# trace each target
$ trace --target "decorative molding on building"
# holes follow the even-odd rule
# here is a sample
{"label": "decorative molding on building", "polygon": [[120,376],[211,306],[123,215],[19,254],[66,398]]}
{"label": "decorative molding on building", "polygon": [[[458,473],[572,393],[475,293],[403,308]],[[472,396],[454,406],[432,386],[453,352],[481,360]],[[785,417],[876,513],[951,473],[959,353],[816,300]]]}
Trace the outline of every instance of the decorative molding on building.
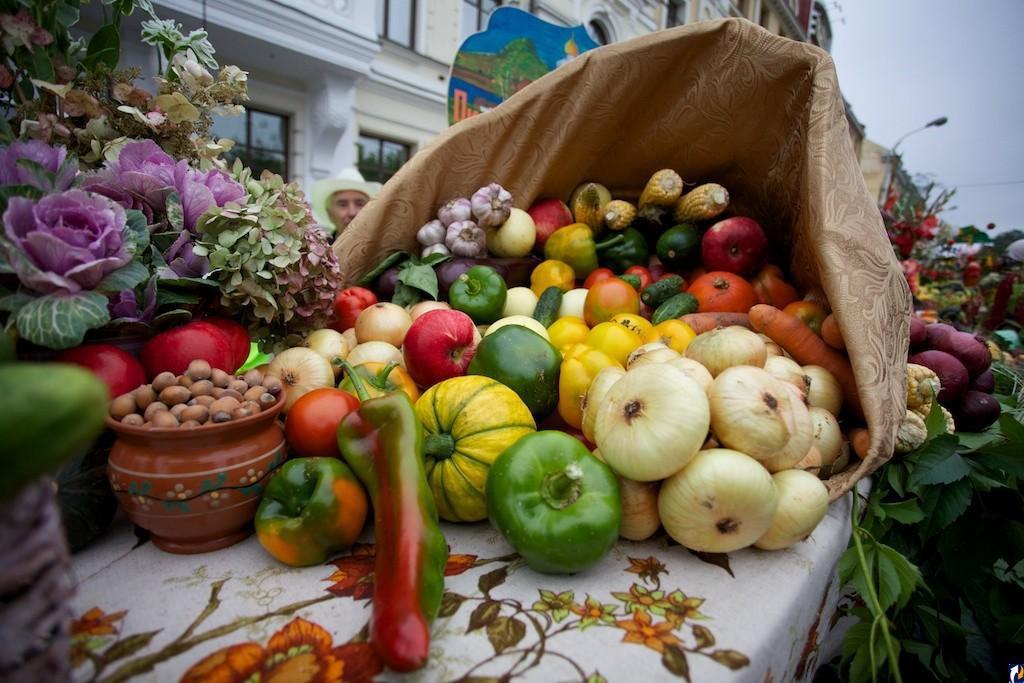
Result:
{"label": "decorative molding on building", "polygon": [[310,114],[309,161],[312,179],[327,177],[340,168],[339,157],[344,157],[342,146],[346,131],[352,122],[355,99],[355,80],[334,74],[322,73],[319,77],[310,82],[310,98],[308,110]]}

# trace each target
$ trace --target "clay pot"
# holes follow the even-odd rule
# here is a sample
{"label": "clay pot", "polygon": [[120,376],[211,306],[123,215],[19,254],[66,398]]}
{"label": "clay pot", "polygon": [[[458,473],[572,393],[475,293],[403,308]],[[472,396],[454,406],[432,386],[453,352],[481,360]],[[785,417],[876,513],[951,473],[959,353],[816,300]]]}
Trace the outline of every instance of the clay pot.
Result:
{"label": "clay pot", "polygon": [[124,425],[108,417],[107,424],[117,435],[107,466],[108,477],[119,502],[133,523],[151,532],[153,542],[161,549],[172,553],[187,554],[207,552],[229,546],[252,534],[252,521],[269,477],[286,459],[284,430],[277,418],[284,404],[283,392],[273,407],[246,418],[192,428],[153,428]]}

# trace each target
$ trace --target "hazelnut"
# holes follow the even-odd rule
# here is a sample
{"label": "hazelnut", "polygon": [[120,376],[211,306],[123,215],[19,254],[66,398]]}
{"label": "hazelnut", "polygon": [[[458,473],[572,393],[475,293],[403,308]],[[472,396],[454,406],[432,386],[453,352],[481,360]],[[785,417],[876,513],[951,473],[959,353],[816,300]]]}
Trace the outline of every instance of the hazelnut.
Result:
{"label": "hazelnut", "polygon": [[136,402],[135,396],[131,393],[126,393],[114,399],[110,405],[110,413],[112,417],[119,420],[130,414],[136,413],[138,408]]}
{"label": "hazelnut", "polygon": [[182,375],[178,377],[178,385],[187,388],[191,386],[193,382],[192,378],[187,375]]}
{"label": "hazelnut", "polygon": [[261,396],[267,392],[264,387],[257,385],[249,388],[243,395],[243,400],[250,401],[258,401]]}
{"label": "hazelnut", "polygon": [[209,407],[215,400],[213,396],[207,395],[197,396],[195,399],[198,405]]}
{"label": "hazelnut", "polygon": [[232,411],[231,415],[233,419],[242,419],[251,416],[255,414],[250,408],[246,407],[240,405],[239,407]]}
{"label": "hazelnut", "polygon": [[168,371],[166,371],[157,375],[152,382],[152,387],[155,392],[160,393],[166,388],[177,384],[178,379],[176,375]]}
{"label": "hazelnut", "polygon": [[180,403],[174,405],[170,407],[169,412],[173,415],[180,420],[182,414],[188,407],[185,403]]}
{"label": "hazelnut", "polygon": [[248,386],[252,387],[261,384],[263,381],[263,373],[257,369],[251,369],[244,374],[243,379],[247,384]]}
{"label": "hazelnut", "polygon": [[168,406],[158,401],[154,401],[145,409],[144,416],[147,422],[151,422],[157,413],[168,411]]}
{"label": "hazelnut", "polygon": [[180,428],[190,429],[195,428],[202,426],[201,423],[195,420],[187,420],[181,423]]}
{"label": "hazelnut", "polygon": [[208,361],[201,359],[195,359],[190,363],[186,372],[187,376],[196,381],[201,380],[209,379],[212,373],[212,369]]}
{"label": "hazelnut", "polygon": [[168,411],[160,411],[152,417],[151,423],[154,428],[175,428],[179,426],[178,418],[173,415]]}
{"label": "hazelnut", "polygon": [[140,415],[136,413],[132,413],[123,417],[120,423],[133,426],[140,426],[145,423],[145,419]]}
{"label": "hazelnut", "polygon": [[144,410],[152,403],[158,399],[155,391],[151,385],[142,385],[133,391],[137,405],[140,410]]}
{"label": "hazelnut", "polygon": [[272,407],[276,404],[277,400],[275,396],[269,393],[264,393],[257,399],[263,409],[268,409]]}
{"label": "hazelnut", "polygon": [[258,402],[250,400],[242,401],[241,407],[250,409],[253,415],[262,412],[262,407]]}
{"label": "hazelnut", "polygon": [[214,423],[223,423],[231,420],[233,415],[229,412],[221,411],[212,414],[211,421]]}
{"label": "hazelnut", "polygon": [[233,389],[225,389],[221,395],[221,398],[232,398],[239,402],[243,401],[243,395]]}
{"label": "hazelnut", "polygon": [[240,406],[240,402],[232,397],[224,397],[213,402],[209,407],[210,414],[214,414],[220,412],[231,412]]}
{"label": "hazelnut", "polygon": [[232,377],[224,371],[220,369],[213,369],[210,378],[216,387],[227,388],[232,380]]}
{"label": "hazelnut", "polygon": [[193,396],[212,395],[214,388],[213,383],[207,379],[195,381],[189,388]]}
{"label": "hazelnut", "polygon": [[206,422],[209,418],[209,409],[205,406],[201,405],[197,405],[186,408],[180,415],[180,419],[187,421],[195,421],[201,424]]}
{"label": "hazelnut", "polygon": [[249,385],[243,380],[239,379],[235,379],[230,382],[228,388],[237,392],[241,395],[244,395],[247,390],[249,389]]}
{"label": "hazelnut", "polygon": [[173,385],[162,390],[159,395],[160,401],[168,406],[185,403],[191,398],[191,392],[187,388],[177,385]]}
{"label": "hazelnut", "polygon": [[275,396],[279,395],[283,391],[284,385],[278,378],[271,376],[269,377],[265,377],[262,383],[267,392]]}

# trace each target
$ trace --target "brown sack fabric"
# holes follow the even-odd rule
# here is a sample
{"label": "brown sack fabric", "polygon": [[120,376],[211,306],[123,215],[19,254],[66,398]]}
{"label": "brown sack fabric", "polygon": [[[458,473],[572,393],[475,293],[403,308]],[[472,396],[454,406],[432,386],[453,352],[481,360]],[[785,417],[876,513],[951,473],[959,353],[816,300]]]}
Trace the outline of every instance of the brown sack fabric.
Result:
{"label": "brown sack fabric", "polygon": [[746,20],[727,19],[668,30],[587,52],[522,90],[494,110],[453,126],[402,168],[334,243],[346,281],[353,281],[394,250],[418,251],[414,234],[447,198],[469,195],[485,183],[499,182],[512,193],[515,206],[524,209],[541,196],[566,198],[582,180],[606,184],[614,196],[636,197],[648,177],[659,168],[673,168],[689,183],[715,181],[727,187],[733,200],[729,212],[756,218],[767,232],[775,261],[786,263],[803,288],[821,287],[829,299],[846,340],[871,436],[869,457],[827,481],[833,500],[891,457],[896,429],[905,413],[905,378],[910,294],[854,155],[833,61],[819,48],[775,36]]}

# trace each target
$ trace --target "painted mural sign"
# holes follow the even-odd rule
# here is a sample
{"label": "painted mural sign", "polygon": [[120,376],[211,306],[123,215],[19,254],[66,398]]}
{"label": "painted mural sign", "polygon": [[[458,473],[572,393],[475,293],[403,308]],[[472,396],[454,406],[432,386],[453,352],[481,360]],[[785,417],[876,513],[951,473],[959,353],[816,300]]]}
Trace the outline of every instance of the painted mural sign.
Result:
{"label": "painted mural sign", "polygon": [[450,125],[493,108],[532,82],[585,51],[599,47],[582,26],[566,27],[554,25],[516,8],[500,7],[491,13],[486,31],[471,35],[464,41],[456,55],[449,77],[448,116]]}

